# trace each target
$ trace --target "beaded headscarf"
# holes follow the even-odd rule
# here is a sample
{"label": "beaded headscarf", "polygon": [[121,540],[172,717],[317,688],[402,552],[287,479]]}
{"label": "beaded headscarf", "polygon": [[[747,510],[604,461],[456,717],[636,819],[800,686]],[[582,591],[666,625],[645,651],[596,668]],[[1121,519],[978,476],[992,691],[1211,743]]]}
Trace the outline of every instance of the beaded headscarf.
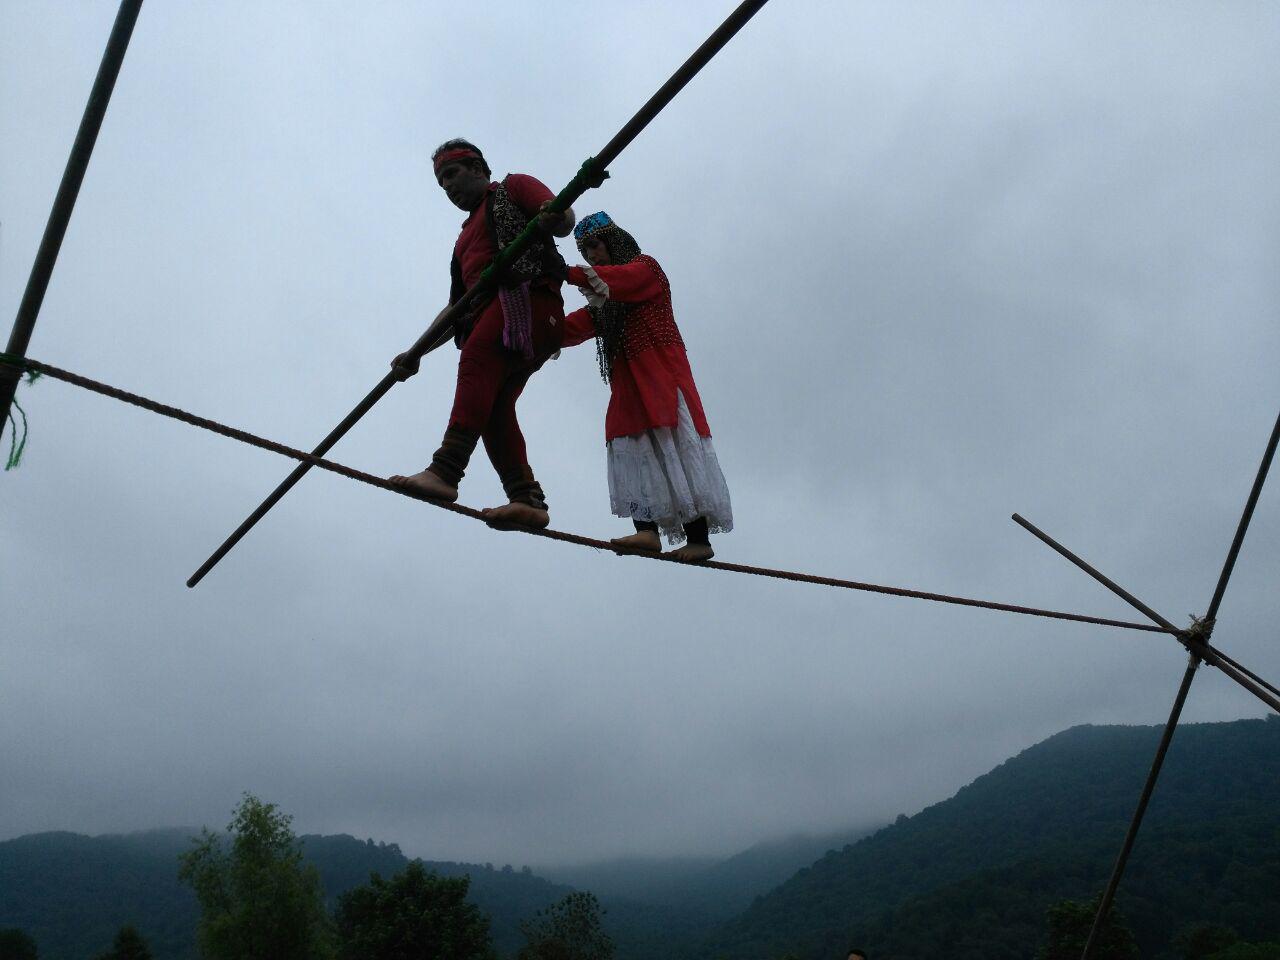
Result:
{"label": "beaded headscarf", "polygon": [[[600,211],[584,217],[575,227],[574,235],[579,251],[585,257],[584,247],[588,240],[601,240],[609,251],[611,263],[616,266],[629,263],[642,253],[633,237],[614,222],[607,213]],[[607,299],[601,306],[589,306],[596,331],[597,358],[602,378],[606,384],[610,383],[613,362],[622,350],[624,329],[630,305]]]}

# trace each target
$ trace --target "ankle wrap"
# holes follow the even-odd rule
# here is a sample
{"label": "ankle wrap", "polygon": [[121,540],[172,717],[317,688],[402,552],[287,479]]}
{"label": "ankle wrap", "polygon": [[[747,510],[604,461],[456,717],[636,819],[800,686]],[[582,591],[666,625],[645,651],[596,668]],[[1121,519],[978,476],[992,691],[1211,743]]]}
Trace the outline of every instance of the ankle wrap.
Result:
{"label": "ankle wrap", "polygon": [[501,479],[506,493],[511,502],[520,502],[539,509],[548,509],[544,492],[529,466],[525,465],[502,475]]}
{"label": "ankle wrap", "polygon": [[446,431],[440,447],[434,454],[429,469],[443,480],[453,486],[457,486],[461,481],[479,439],[479,434],[456,427],[451,426]]}
{"label": "ankle wrap", "polygon": [[690,544],[705,545],[709,546],[709,542],[708,523],[706,517],[701,517],[683,524],[683,528]]}

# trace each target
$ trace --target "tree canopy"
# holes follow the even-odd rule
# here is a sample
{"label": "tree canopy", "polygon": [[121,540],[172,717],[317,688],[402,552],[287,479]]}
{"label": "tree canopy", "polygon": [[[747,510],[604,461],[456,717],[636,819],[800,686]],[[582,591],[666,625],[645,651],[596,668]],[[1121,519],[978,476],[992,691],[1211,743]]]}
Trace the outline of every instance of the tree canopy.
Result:
{"label": "tree canopy", "polygon": [[568,895],[520,926],[527,940],[518,955],[518,960],[612,960],[614,949],[612,939],[601,930],[602,911],[595,896],[586,892],[576,892]]}
{"label": "tree canopy", "polygon": [[152,953],[146,941],[135,927],[131,925],[125,925],[118,931],[111,950],[99,955],[98,960],[152,960]]}
{"label": "tree canopy", "polygon": [[194,889],[202,911],[197,928],[197,941],[203,955],[214,960],[244,960],[267,957],[277,960],[324,960],[332,955],[332,939],[318,871],[303,863],[301,849],[291,829],[291,819],[274,806],[246,793],[234,813],[228,829],[231,839],[228,851],[222,837],[205,829],[181,860],[180,877]]}
{"label": "tree canopy", "polygon": [[23,930],[16,928],[0,929],[0,960],[38,960],[38,948],[35,940]]}
{"label": "tree canopy", "polygon": [[[1087,942],[1101,899],[1101,894],[1091,902],[1079,902],[1067,899],[1054,904],[1047,912],[1048,935],[1046,944],[1037,955],[1037,960],[1078,960]],[[1132,933],[1124,924],[1123,919],[1113,907],[1103,921],[1094,955],[1097,960],[1135,960],[1140,954]]]}
{"label": "tree canopy", "polygon": [[470,880],[466,877],[445,878],[428,871],[416,860],[388,881],[374,872],[369,883],[342,894],[335,916],[341,960],[418,960],[425,957],[446,957],[452,960],[484,960],[492,956],[488,919],[467,898]]}

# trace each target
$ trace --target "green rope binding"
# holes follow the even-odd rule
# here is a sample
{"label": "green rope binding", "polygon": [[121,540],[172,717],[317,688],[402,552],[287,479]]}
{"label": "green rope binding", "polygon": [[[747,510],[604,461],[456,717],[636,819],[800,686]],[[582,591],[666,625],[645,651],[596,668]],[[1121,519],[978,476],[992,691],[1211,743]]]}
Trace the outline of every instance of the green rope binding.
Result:
{"label": "green rope binding", "polygon": [[[12,409],[8,412],[7,422],[12,424],[9,455],[4,469],[5,473],[20,465],[28,439],[28,420],[24,410],[15,398],[12,403]],[[21,368],[26,366],[23,358],[0,352],[0,361]],[[42,376],[38,371],[28,370],[25,371],[28,384],[33,384]],[[13,409],[16,409],[21,422],[14,416]],[[4,425],[0,424],[0,433]]]}
{"label": "green rope binding", "polygon": [[[568,185],[552,199],[549,212],[562,213],[572,205],[588,188],[599,188],[610,175],[607,170],[602,169],[596,157],[588,157]],[[499,252],[492,263],[482,271],[481,275],[468,293],[477,294],[489,292],[496,283],[497,274],[524,251],[538,231],[536,215],[512,242]]]}
{"label": "green rope binding", "polygon": [[[16,409],[21,418],[21,427],[15,419],[12,408],[8,415],[8,421],[12,426],[10,452],[4,470],[6,472],[19,466],[26,445],[28,433],[27,426],[27,418],[23,409],[15,400],[11,406]],[[19,440],[19,431],[22,436]]]}

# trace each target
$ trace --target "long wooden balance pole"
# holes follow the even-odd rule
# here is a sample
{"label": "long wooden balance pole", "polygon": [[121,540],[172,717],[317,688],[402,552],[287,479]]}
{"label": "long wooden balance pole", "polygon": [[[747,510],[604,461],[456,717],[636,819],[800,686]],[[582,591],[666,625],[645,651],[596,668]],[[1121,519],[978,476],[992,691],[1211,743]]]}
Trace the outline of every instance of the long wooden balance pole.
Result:
{"label": "long wooden balance pole", "polygon": [[[10,356],[25,357],[26,353],[77,198],[142,4],[142,0],[122,0],[79,126],[14,323],[5,351]],[[21,373],[20,368],[10,365],[0,365],[0,427],[7,421]]]}
{"label": "long wooden balance pole", "polygon": [[[599,186],[608,175],[607,167],[690,81],[765,4],[768,0],[745,0],[729,16],[605,146],[596,156],[588,158],[571,181],[552,201],[551,212],[564,212],[589,188]],[[473,304],[492,294],[496,286],[496,277],[530,245],[537,232],[536,217],[512,243],[505,247],[476,283],[455,303],[440,315],[407,352],[419,358],[446,342],[456,320],[467,313]],[[311,463],[299,465],[213,553],[187,581],[187,587],[194,587],[311,468]],[[321,442],[311,453],[321,457],[364,416],[399,381],[394,372],[388,372],[355,408]]]}

